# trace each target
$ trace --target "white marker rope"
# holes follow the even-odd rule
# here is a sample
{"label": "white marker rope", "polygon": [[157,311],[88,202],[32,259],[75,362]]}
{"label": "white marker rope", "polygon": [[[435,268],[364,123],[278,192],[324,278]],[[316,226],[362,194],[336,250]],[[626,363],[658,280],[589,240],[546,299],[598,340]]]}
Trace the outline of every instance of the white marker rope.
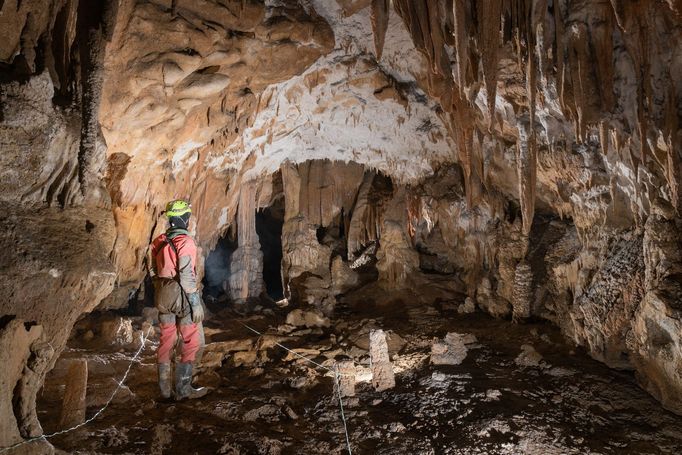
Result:
{"label": "white marker rope", "polygon": [[[109,406],[118,392],[123,386],[128,376],[133,365],[143,350],[146,344],[147,336],[141,336],[141,345],[129,364],[121,380],[117,382],[117,386],[103,407],[97,411],[94,415],[85,421],[75,426],[49,434],[31,438],[25,440],[8,447],[0,448],[0,453],[4,453],[29,443],[48,439],[73,431],[86,425],[98,418]],[[338,397],[342,422],[343,424],[348,454],[352,455],[352,452],[346,419],[342,401],[340,382],[341,375],[338,371],[338,367],[334,370],[298,353],[275,341],[275,345],[314,365],[327,371],[334,375],[336,393]],[[249,326],[235,319],[235,321],[252,332],[262,337],[264,334]]]}
{"label": "white marker rope", "polygon": [[147,336],[141,334],[141,345],[130,362],[123,376],[120,381],[117,381],[117,386],[103,407],[96,412],[93,416],[81,423],[70,428],[62,430],[49,434],[45,434],[40,436],[27,439],[23,441],[7,447],[0,448],[0,453],[4,453],[29,443],[48,439],[73,431],[86,425],[98,418],[109,406],[118,392],[123,386],[130,372],[133,365],[145,347],[147,340]]}
{"label": "white marker rope", "polygon": [[336,389],[338,396],[339,402],[342,420],[345,434],[347,447],[349,455],[352,455],[352,453],[349,436],[346,419],[343,406],[340,382],[340,375],[338,371],[338,366],[336,367],[335,376]]}
{"label": "white marker rope", "polygon": [[[352,451],[350,441],[347,424],[342,401],[340,382],[340,377],[342,376],[338,371],[338,365],[334,370],[298,353],[279,343],[275,342],[274,344],[279,347],[310,363],[331,373],[334,375],[335,383],[335,391],[338,396],[341,417],[343,424],[348,454],[352,455]],[[262,337],[264,334],[242,322],[236,319],[233,319],[238,323],[252,332]]]}

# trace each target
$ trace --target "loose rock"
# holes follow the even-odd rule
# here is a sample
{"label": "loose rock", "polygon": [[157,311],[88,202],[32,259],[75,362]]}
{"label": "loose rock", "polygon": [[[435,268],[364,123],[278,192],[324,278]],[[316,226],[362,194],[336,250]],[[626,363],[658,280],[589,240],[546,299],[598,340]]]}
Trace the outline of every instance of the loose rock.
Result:
{"label": "loose rock", "polygon": [[431,349],[431,363],[437,365],[459,365],[466,358],[468,350],[465,344],[465,340],[462,334],[455,333],[448,333],[443,341],[435,339]]}

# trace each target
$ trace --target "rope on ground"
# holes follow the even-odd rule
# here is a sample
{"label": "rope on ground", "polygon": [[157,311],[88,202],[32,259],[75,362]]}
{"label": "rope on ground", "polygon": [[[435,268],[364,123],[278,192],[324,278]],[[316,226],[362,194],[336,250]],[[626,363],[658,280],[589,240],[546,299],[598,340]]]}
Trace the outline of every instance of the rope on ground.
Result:
{"label": "rope on ground", "polygon": [[[343,424],[348,454],[352,455],[352,452],[346,419],[343,406],[340,383],[340,377],[342,376],[338,371],[338,365],[334,370],[298,353],[279,343],[275,342],[274,344],[279,347],[310,363],[331,373],[334,375],[335,383],[335,387],[338,397],[341,417]],[[247,329],[261,337],[265,335],[264,334],[242,322],[236,319],[233,319]]]}
{"label": "rope on ground", "polygon": [[342,420],[345,434],[348,451],[349,455],[352,455],[351,447],[349,437],[348,429],[343,406],[342,399],[340,380],[340,375],[338,371],[338,364],[335,369],[335,376],[336,390],[338,395]]}
{"label": "rope on ground", "polygon": [[43,434],[43,435],[27,439],[8,447],[0,448],[0,453],[4,453],[29,443],[48,439],[73,431],[86,425],[98,418],[108,407],[112,402],[118,392],[124,385],[133,365],[143,350],[144,350],[148,337],[142,333],[141,338],[141,345],[130,362],[125,372],[120,381],[116,381],[118,386],[116,387],[103,407],[98,410],[93,416],[83,422],[72,427],[49,434]]}

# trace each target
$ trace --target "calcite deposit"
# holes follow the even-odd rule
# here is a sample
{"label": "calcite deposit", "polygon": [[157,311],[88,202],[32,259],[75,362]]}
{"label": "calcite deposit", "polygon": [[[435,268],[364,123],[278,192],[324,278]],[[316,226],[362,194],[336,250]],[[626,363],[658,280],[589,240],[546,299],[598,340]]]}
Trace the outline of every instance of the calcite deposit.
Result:
{"label": "calcite deposit", "polygon": [[[455,319],[486,315],[518,324],[551,323],[573,344],[607,366],[633,372],[638,384],[672,412],[682,415],[682,130],[682,3],[671,0],[104,0],[0,0],[0,251],[0,361],[0,448],[42,434],[35,397],[70,339],[129,349],[149,326],[97,324],[141,315],[151,304],[149,241],[167,228],[162,212],[168,199],[183,198],[192,203],[191,232],[199,244],[198,276],[204,278],[209,320],[228,321],[232,309],[274,319],[282,307],[292,316],[282,333],[296,338],[342,327],[355,308],[396,317],[425,308]],[[367,354],[366,337],[383,329],[374,319],[333,349],[358,360]],[[264,349],[238,348],[232,364],[257,369],[273,360]],[[252,421],[288,413],[280,403],[261,403]],[[424,384],[437,391],[456,380],[436,371]],[[208,348],[211,365],[222,365],[234,347]],[[168,448],[171,429],[157,426],[154,450]],[[314,388],[316,379],[308,375],[289,380],[293,388]],[[423,341],[412,340],[414,349],[446,335],[431,331]],[[91,323],[83,316],[95,310],[110,313]],[[262,444],[273,453],[288,445],[276,441]],[[396,363],[397,385],[406,372]],[[124,445],[124,433],[108,436]],[[512,431],[489,421],[498,433]],[[493,389],[484,400],[499,398]]]}

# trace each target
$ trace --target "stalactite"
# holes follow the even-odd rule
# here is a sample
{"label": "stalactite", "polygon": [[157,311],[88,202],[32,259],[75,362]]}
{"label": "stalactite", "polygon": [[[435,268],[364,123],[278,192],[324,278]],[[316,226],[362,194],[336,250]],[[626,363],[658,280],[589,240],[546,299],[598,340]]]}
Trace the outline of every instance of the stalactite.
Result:
{"label": "stalactite", "polygon": [[433,71],[443,77],[451,76],[452,71],[449,57],[445,48],[446,39],[442,23],[443,18],[438,7],[434,2],[424,1],[424,7],[426,8],[434,59]]}
{"label": "stalactite", "polygon": [[674,88],[671,82],[668,91],[665,115],[665,126],[664,133],[667,144],[667,151],[665,171],[666,178],[670,191],[671,202],[678,215],[682,209],[682,202],[680,199],[679,187],[681,178],[680,159],[680,152],[682,145],[680,138],[679,125],[679,120],[677,112],[677,99]]}
{"label": "stalactite", "polygon": [[531,140],[529,136],[524,137],[522,136],[517,147],[517,169],[519,189],[519,199],[522,216],[523,235],[528,236],[530,232],[534,215],[536,184],[536,170],[537,162],[536,144],[535,140]]}
{"label": "stalactite", "polygon": [[518,166],[519,166],[519,182],[520,192],[519,197],[522,214],[523,228],[524,235],[528,236],[530,232],[534,216],[535,206],[536,181],[537,165],[537,137],[535,121],[536,107],[537,73],[537,56],[529,52],[526,77],[529,108],[529,127],[527,140],[520,147]]}
{"label": "stalactite", "polygon": [[596,67],[597,85],[601,99],[601,106],[603,111],[610,112],[614,109],[615,100],[613,84],[614,78],[613,47],[613,17],[608,5],[602,5],[600,9],[595,7],[595,16],[590,27],[590,37],[596,59]]}
{"label": "stalactite", "polygon": [[619,22],[624,30],[623,39],[627,51],[633,62],[638,83],[637,88],[637,106],[638,130],[641,148],[641,162],[646,165],[649,149],[647,140],[648,130],[648,117],[651,111],[650,106],[652,98],[652,89],[650,71],[649,45],[648,36],[650,32],[647,21],[650,2],[617,2],[613,9],[620,18]]}
{"label": "stalactite", "polygon": [[491,131],[494,125],[495,113],[495,105],[497,90],[498,52],[500,45],[500,33],[502,9],[502,2],[499,0],[479,0],[477,8],[479,31],[479,52],[481,58],[488,99],[488,108],[490,116],[490,123],[489,127]]}
{"label": "stalactite", "polygon": [[385,41],[385,38],[388,26],[390,0],[372,0],[371,9],[371,21],[373,29],[376,55],[376,60],[381,60]]}
{"label": "stalactite", "polygon": [[566,81],[565,52],[565,38],[564,23],[561,2],[555,1],[554,6],[555,34],[555,48],[556,46],[555,61],[557,70],[557,74],[559,93],[559,101],[563,112],[566,112],[566,103],[565,99]]}
{"label": "stalactite", "polygon": [[259,245],[258,237],[256,231],[255,223],[256,209],[256,181],[249,181],[242,184],[239,200],[238,213],[238,242],[239,246],[246,246]]}
{"label": "stalactite", "polygon": [[457,81],[460,97],[464,98],[464,89],[466,85],[466,74],[469,62],[468,59],[468,35],[466,27],[467,22],[465,0],[453,0],[454,27],[455,43],[455,52],[457,60]]}
{"label": "stalactite", "polygon": [[576,23],[571,26],[569,41],[569,58],[570,70],[573,93],[572,105],[577,115],[577,122],[576,126],[577,138],[581,142],[585,140],[585,136],[587,127],[587,110],[589,105],[590,91],[591,83],[589,79],[589,71],[593,64],[590,58],[588,33],[585,24],[580,23]]}
{"label": "stalactite", "polygon": [[609,149],[609,140],[608,127],[605,120],[599,123],[599,133],[600,141],[602,152],[605,157],[608,155]]}

